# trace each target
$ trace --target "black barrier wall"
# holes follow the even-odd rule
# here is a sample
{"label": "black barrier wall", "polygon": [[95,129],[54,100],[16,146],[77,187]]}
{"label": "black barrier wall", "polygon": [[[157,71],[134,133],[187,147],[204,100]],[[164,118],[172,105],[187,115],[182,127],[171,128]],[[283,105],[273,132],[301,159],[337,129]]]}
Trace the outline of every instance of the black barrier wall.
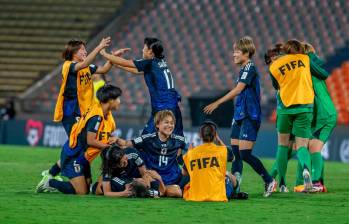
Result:
{"label": "black barrier wall", "polygon": [[[1,121],[0,126],[0,144],[23,145],[31,146],[60,147],[67,141],[67,137],[63,127],[59,124],[51,122],[35,120],[28,120],[22,121],[15,120],[13,121]],[[327,144],[325,145],[322,153],[324,158],[327,160],[338,161],[349,163],[349,127],[337,127]],[[276,154],[277,144],[277,135],[273,125],[262,125],[258,137],[254,150],[255,155],[262,157],[274,158]],[[125,124],[118,124],[118,128],[114,134],[123,138],[128,139],[134,138],[140,134],[143,126],[132,126]],[[195,146],[201,143],[198,133],[198,128],[193,127],[186,130],[185,134],[187,141]],[[230,129],[226,128],[219,128],[219,134],[224,142],[230,147]]]}

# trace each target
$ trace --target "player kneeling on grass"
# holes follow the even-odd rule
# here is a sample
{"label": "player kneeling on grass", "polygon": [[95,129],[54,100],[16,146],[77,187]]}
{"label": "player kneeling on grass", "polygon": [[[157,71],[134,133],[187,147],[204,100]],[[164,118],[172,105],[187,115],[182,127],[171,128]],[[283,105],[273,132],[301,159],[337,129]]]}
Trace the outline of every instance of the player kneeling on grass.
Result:
{"label": "player kneeling on grass", "polygon": [[113,197],[158,197],[165,193],[165,186],[160,176],[154,171],[146,170],[144,163],[137,150],[130,148],[123,150],[118,145],[114,145],[103,151],[101,155],[102,159],[102,164],[101,168],[102,172],[102,176],[101,180],[93,185],[92,192],[98,195],[103,195]]}
{"label": "player kneeling on grass", "polygon": [[174,114],[169,110],[162,110],[155,114],[154,122],[158,132],[142,135],[132,140],[124,140],[120,139],[116,142],[123,148],[130,147],[134,147],[140,150],[141,155],[145,162],[146,167],[151,170],[155,170],[161,177],[166,187],[166,190],[164,196],[171,197],[182,197],[182,191],[179,185],[181,184],[182,178],[181,170],[178,163],[177,158],[182,149],[185,147],[185,142],[184,137],[173,134],[176,120]]}
{"label": "player kneeling on grass", "polygon": [[234,176],[226,170],[228,152],[227,148],[217,135],[217,127],[215,123],[211,121],[205,121],[200,128],[200,136],[204,143],[204,144],[191,149],[182,157],[185,163],[182,171],[184,175],[190,175],[190,182],[185,186],[183,196],[184,199],[190,201],[227,201],[231,198],[244,199],[248,199],[248,194],[236,191],[238,185]]}
{"label": "player kneeling on grass", "polygon": [[51,175],[48,176],[40,182],[37,188],[38,193],[51,191],[56,189],[65,194],[88,194],[89,185],[91,181],[91,172],[90,163],[98,154],[102,150],[108,147],[116,141],[117,137],[110,137],[112,132],[115,130],[115,123],[111,112],[119,109],[120,101],[119,97],[123,94],[120,88],[111,85],[107,85],[100,88],[97,92],[97,97],[100,103],[96,103],[89,109],[87,113],[82,116],[78,123],[73,125],[69,140],[64,145],[60,156],[61,161],[62,175],[67,177],[70,181],[60,181],[53,179]]}

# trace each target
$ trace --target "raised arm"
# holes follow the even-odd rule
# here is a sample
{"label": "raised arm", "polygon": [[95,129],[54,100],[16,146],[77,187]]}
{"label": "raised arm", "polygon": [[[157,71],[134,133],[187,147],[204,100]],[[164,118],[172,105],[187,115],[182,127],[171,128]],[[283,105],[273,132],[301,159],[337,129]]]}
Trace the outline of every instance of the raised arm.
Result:
{"label": "raised arm", "polygon": [[107,61],[102,67],[98,67],[96,71],[96,73],[101,74],[105,74],[110,71],[110,70],[112,67],[112,63],[109,61]]}
{"label": "raised arm", "polygon": [[117,65],[115,65],[116,67],[128,72],[133,73],[131,74],[142,75],[145,73],[141,72],[140,72],[136,69],[138,68],[125,67]]}
{"label": "raised arm", "polygon": [[84,61],[76,63],[74,68],[76,72],[77,71],[80,70],[90,65],[95,59],[97,55],[101,50],[110,45],[111,39],[110,37],[105,37],[107,38],[103,38],[97,47],[86,57]]}
{"label": "raised arm", "polygon": [[135,64],[134,64],[133,60],[128,60],[115,55],[110,54],[105,51],[105,49],[104,49],[100,51],[100,53],[105,59],[110,61],[112,63],[116,65],[118,65],[124,67],[136,68]]}

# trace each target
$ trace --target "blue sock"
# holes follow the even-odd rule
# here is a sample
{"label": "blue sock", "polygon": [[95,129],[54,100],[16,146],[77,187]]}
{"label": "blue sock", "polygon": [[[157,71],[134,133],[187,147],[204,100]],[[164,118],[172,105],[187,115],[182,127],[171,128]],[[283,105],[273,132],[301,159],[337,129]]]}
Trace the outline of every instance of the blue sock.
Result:
{"label": "blue sock", "polygon": [[55,176],[59,174],[61,170],[61,169],[56,162],[50,169],[49,172],[50,175]]}
{"label": "blue sock", "polygon": [[231,171],[233,175],[236,171],[237,172],[241,174],[242,174],[243,165],[242,160],[240,156],[239,147],[238,145],[231,145],[232,151],[235,157],[235,159],[232,163],[232,166]]}
{"label": "blue sock", "polygon": [[267,171],[260,160],[256,157],[251,154],[252,152],[251,148],[246,150],[240,150],[241,157],[243,161],[247,162],[255,171],[257,173],[262,177],[265,183],[270,183],[272,180],[272,178]]}
{"label": "blue sock", "polygon": [[53,179],[52,178],[49,182],[49,186],[55,188],[61,192],[65,194],[76,194],[75,190],[73,186],[70,182],[64,181],[60,181]]}

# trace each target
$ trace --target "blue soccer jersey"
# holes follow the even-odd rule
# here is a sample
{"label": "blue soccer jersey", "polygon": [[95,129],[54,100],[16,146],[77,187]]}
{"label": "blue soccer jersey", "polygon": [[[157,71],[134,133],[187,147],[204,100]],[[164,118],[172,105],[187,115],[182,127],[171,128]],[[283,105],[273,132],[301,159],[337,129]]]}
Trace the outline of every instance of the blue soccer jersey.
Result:
{"label": "blue soccer jersey", "polygon": [[184,149],[185,145],[184,137],[177,135],[172,134],[166,142],[162,142],[158,137],[157,133],[150,133],[139,137],[132,140],[134,147],[140,150],[144,160],[147,168],[157,171],[162,178],[165,185],[177,184],[181,177],[181,171],[177,161],[177,154],[179,149]]}
{"label": "blue soccer jersey", "polygon": [[253,62],[249,61],[244,67],[242,67],[239,73],[239,77],[237,83],[241,82],[246,84],[246,86],[242,92],[237,96],[236,101],[234,113],[234,120],[241,120],[245,118],[249,118],[257,121],[261,121],[260,93],[260,87],[259,74],[256,67],[254,66]]}
{"label": "blue soccer jersey", "polygon": [[146,84],[148,88],[151,100],[151,104],[153,112],[155,112],[166,109],[171,109],[176,108],[180,97],[174,86],[174,80],[165,60],[161,59],[153,58],[155,59],[147,59],[135,60],[134,63],[138,71],[144,72],[144,76]]}

